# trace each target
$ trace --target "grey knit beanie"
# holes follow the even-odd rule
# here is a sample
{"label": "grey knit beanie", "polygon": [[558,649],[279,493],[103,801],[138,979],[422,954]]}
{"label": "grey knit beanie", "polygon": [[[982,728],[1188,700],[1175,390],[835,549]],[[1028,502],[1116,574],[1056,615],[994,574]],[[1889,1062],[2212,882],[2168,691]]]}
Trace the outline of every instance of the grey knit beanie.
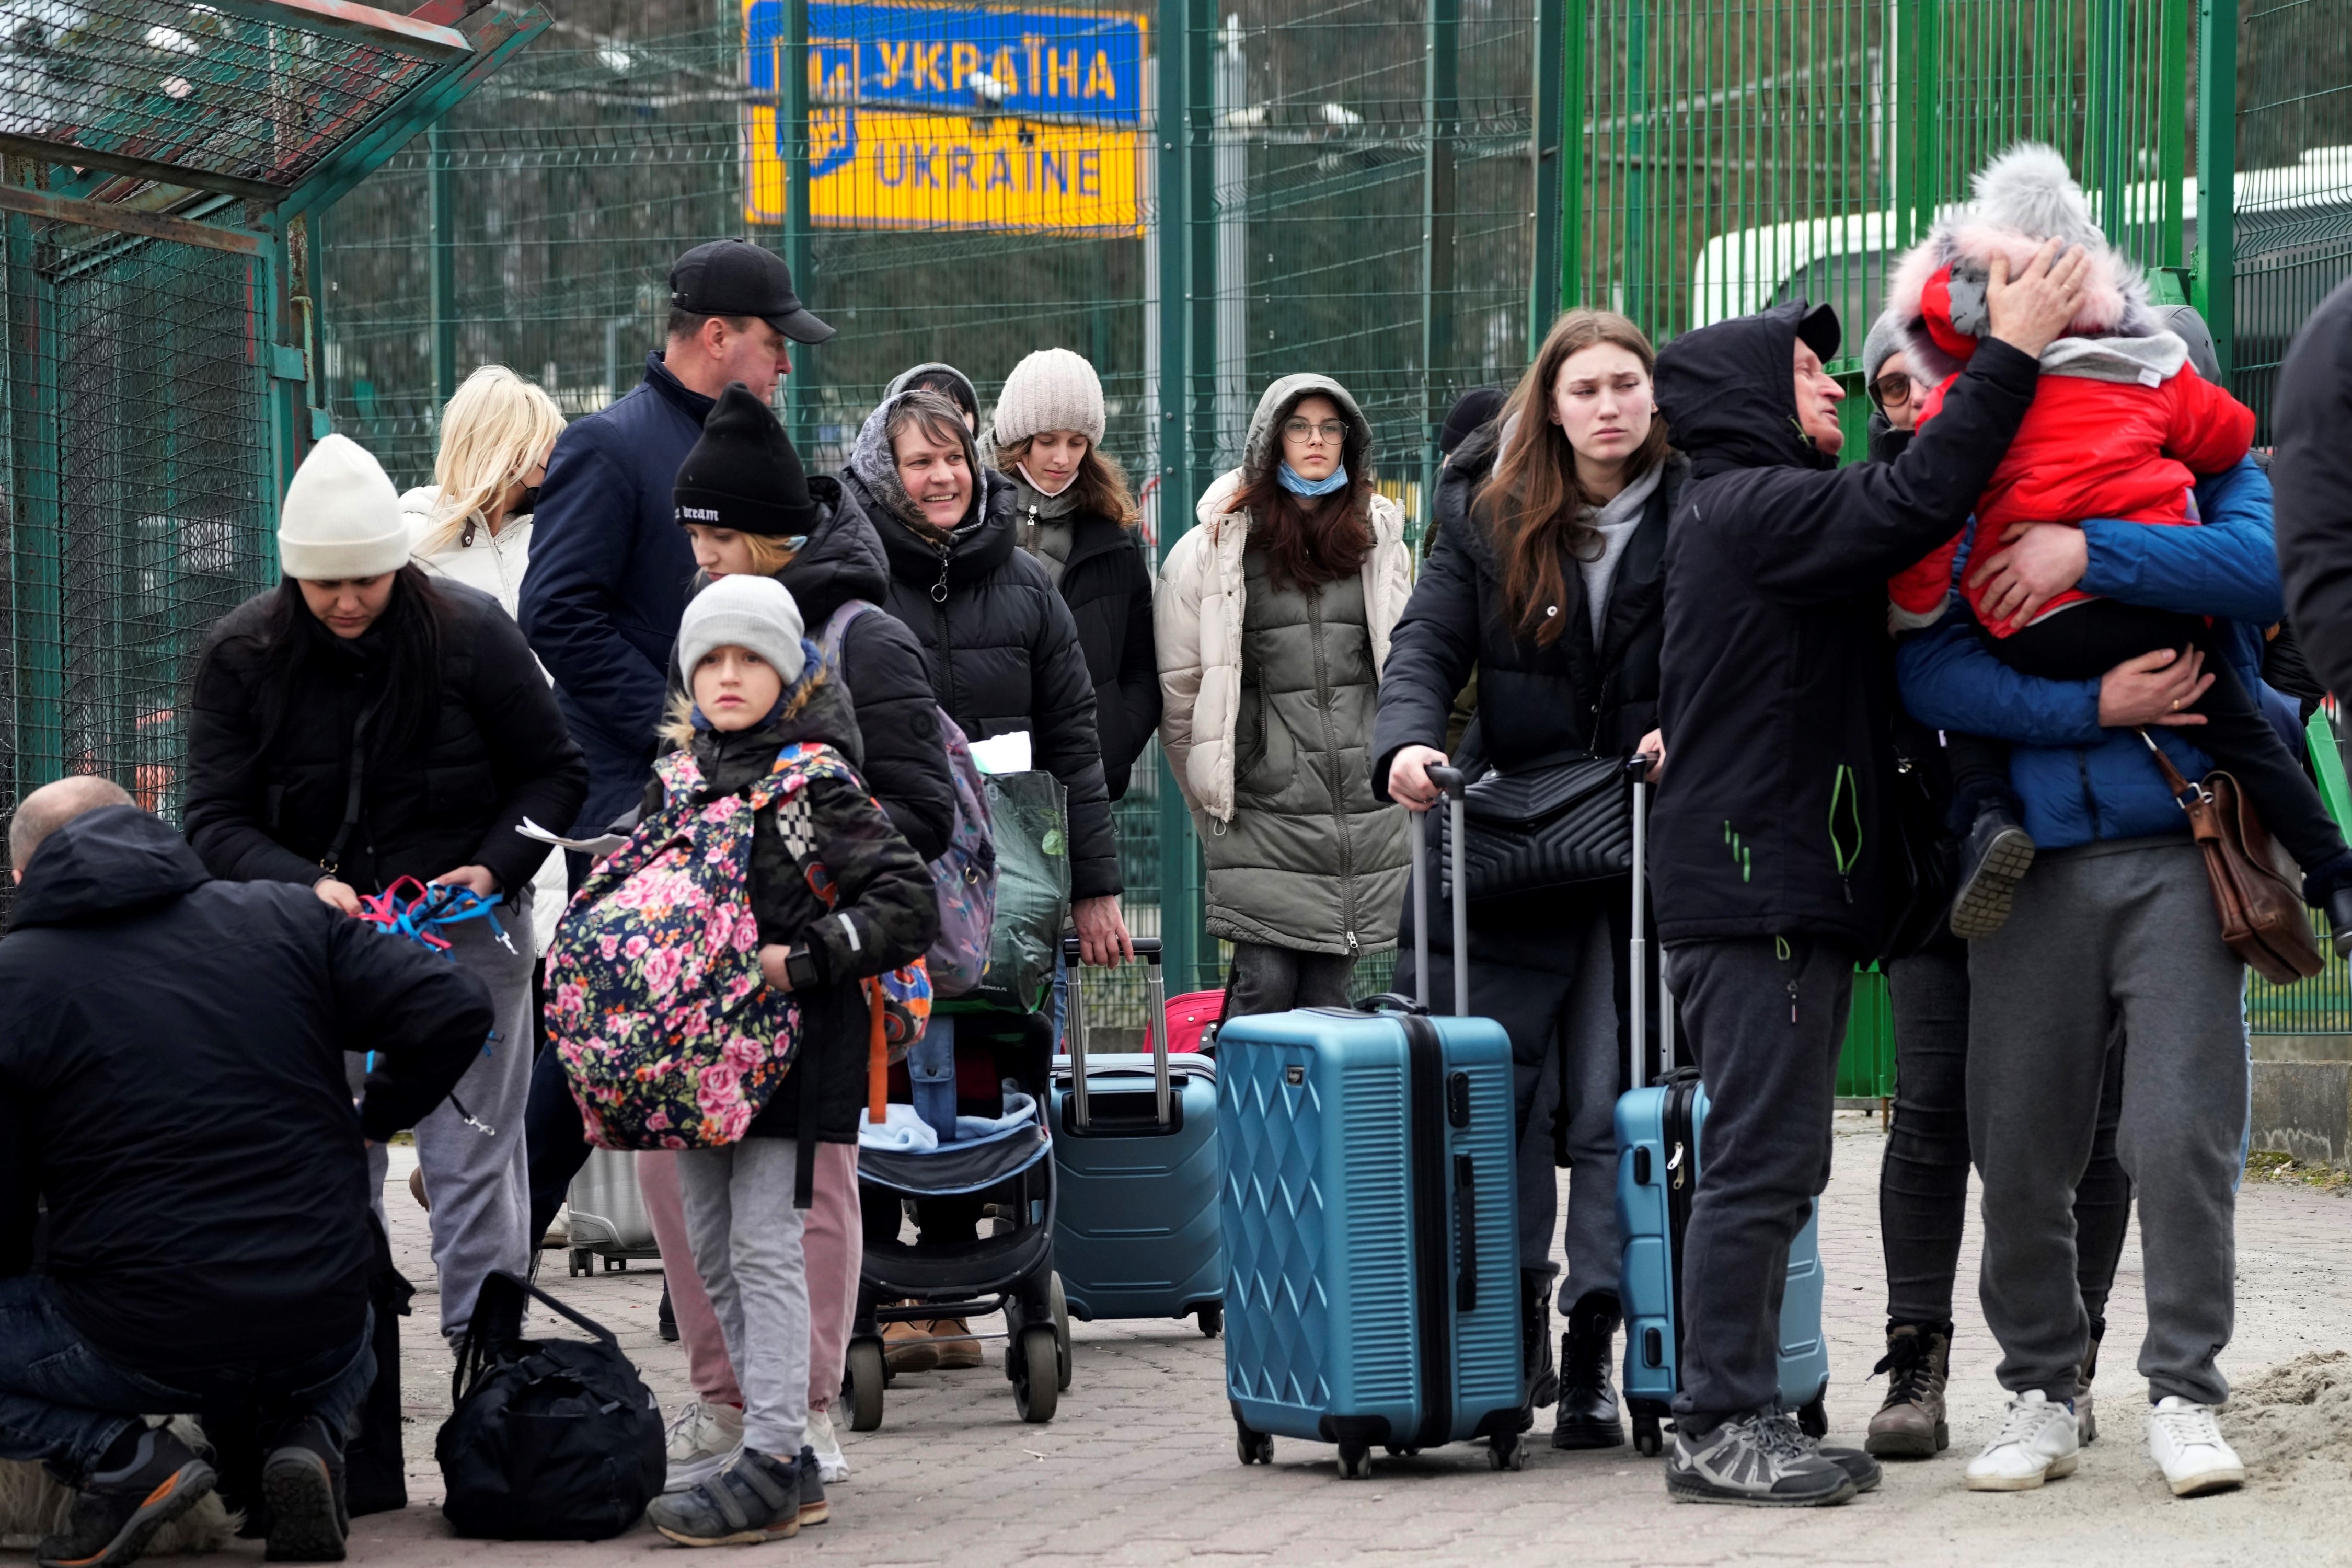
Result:
{"label": "grey knit beanie", "polygon": [[1006,380],[993,411],[993,437],[998,449],[1013,447],[1043,432],[1064,430],[1076,431],[1098,446],[1107,429],[1104,400],[1097,374],[1088,361],[1073,352],[1059,347],[1033,352],[1019,362]]}
{"label": "grey knit beanie", "polygon": [[1862,365],[1865,385],[1875,381],[1885,360],[1905,350],[1905,339],[1901,324],[1890,314],[1882,312],[1873,322],[1865,337],[1862,356]]}
{"label": "grey knit beanie", "polygon": [[677,638],[678,667],[691,690],[694,671],[703,658],[716,648],[731,646],[748,648],[776,668],[788,688],[798,681],[804,667],[803,615],[791,593],[777,580],[752,573],[725,575],[696,595],[685,611]]}

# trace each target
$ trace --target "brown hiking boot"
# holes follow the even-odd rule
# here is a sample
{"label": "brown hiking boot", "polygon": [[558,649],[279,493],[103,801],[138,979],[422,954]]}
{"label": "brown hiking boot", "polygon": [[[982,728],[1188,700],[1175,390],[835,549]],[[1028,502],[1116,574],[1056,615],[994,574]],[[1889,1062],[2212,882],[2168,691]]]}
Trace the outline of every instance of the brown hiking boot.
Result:
{"label": "brown hiking boot", "polygon": [[1887,1332],[1887,1352],[1872,1372],[1890,1375],[1885,1402],[1869,1423],[1864,1450],[1875,1458],[1930,1458],[1948,1446],[1946,1401],[1951,1323],[1934,1324],[1890,1323]]}
{"label": "brown hiking boot", "polygon": [[892,1372],[916,1373],[935,1370],[940,1364],[940,1348],[931,1342],[929,1322],[892,1321],[882,1324],[881,1332],[887,1368]]}
{"label": "brown hiking boot", "polygon": [[968,1323],[963,1318],[934,1320],[926,1327],[936,1342],[939,1369],[943,1370],[963,1370],[979,1367],[982,1363],[982,1348],[978,1341],[970,1335]]}

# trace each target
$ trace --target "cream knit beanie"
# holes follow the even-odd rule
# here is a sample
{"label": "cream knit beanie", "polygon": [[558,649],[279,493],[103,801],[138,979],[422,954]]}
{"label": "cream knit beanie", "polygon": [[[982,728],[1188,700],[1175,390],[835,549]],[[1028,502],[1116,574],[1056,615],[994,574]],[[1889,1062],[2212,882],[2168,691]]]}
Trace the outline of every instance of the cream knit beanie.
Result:
{"label": "cream knit beanie", "polygon": [[1073,430],[1085,435],[1092,445],[1102,442],[1106,426],[1104,400],[1097,373],[1085,357],[1059,347],[1034,352],[1021,361],[1007,378],[993,410],[993,437],[999,451],[1046,431]]}
{"label": "cream knit beanie", "polygon": [[410,560],[410,531],[396,489],[373,457],[348,437],[331,434],[322,437],[302,461],[286,493],[278,536],[283,574],[296,579],[333,580],[371,577],[399,569]]}

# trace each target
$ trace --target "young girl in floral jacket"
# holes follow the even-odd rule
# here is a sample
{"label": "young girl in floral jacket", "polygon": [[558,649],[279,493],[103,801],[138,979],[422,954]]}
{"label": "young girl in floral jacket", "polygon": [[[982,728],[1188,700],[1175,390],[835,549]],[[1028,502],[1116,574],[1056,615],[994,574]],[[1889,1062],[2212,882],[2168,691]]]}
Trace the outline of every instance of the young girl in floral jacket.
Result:
{"label": "young girl in floral jacket", "polygon": [[[679,1150],[677,1159],[695,1263],[719,1318],[744,1394],[743,1448],[732,1463],[696,1486],[656,1500],[648,1515],[664,1535],[688,1545],[746,1544],[787,1536],[825,1516],[815,1457],[804,1445],[811,1308],[801,1246],[816,1095],[794,1091],[866,1055],[869,1013],[860,981],[914,963],[937,936],[938,907],[927,868],[870,795],[858,772],[864,749],[847,699],[826,679],[791,593],[772,577],[722,577],[692,600],[679,630],[678,660],[691,696],[677,702],[671,737],[689,752],[709,799],[743,790],[772,773],[789,747],[809,766],[806,784],[760,812],[753,826],[750,894],[766,984],[790,992],[799,1010],[799,1047],[786,1085],[751,1121],[744,1137],[726,1146]],[[647,795],[648,814],[665,805],[667,787],[657,779]]]}

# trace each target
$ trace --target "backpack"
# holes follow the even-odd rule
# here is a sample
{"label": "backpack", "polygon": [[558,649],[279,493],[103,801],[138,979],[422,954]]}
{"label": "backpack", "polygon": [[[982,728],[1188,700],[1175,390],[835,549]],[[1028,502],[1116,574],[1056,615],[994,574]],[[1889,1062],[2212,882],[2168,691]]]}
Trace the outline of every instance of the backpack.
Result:
{"label": "backpack", "polygon": [[760,969],[758,923],[749,902],[752,831],[757,812],[799,793],[819,771],[855,777],[831,748],[796,743],[783,748],[770,773],[737,793],[698,802],[704,780],[689,749],[672,751],[654,764],[666,798],[620,848],[593,866],[571,905],[546,957],[544,1019],[593,1145],[615,1149],[717,1147],[737,1142],[782,1083],[798,1047],[799,1013],[789,994],[769,988]]}
{"label": "backpack", "polygon": [[[981,773],[971,756],[966,736],[944,710],[934,704],[954,791],[956,818],[946,848],[928,865],[940,905],[940,934],[924,959],[933,997],[944,999],[974,990],[988,964],[997,879],[996,852]],[[843,644],[849,623],[866,612],[887,614],[870,601],[848,600],[829,616],[816,641],[827,668],[839,676]]]}
{"label": "backpack", "polygon": [[[445,1481],[444,1515],[459,1536],[509,1540],[602,1540],[629,1531],[664,1487],[666,1466],[664,1426],[657,1405],[611,1331],[545,1293],[500,1271],[485,1278],[462,1344],[452,1386],[454,1409],[436,1435],[436,1456]],[[523,1339],[520,1317],[526,1294],[595,1337],[593,1342]]]}

